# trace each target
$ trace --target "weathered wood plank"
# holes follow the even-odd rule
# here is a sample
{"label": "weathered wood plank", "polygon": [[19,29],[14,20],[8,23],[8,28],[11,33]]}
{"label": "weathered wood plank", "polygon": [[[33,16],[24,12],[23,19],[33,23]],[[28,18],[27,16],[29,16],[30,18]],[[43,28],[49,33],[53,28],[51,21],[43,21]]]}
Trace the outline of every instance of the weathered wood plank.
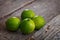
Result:
{"label": "weathered wood plank", "polygon": [[[60,37],[57,37],[57,33],[59,32],[60,33],[60,15],[56,16],[52,21],[51,19],[51,23],[50,21],[47,25],[50,25],[49,29],[52,29],[52,31],[48,30],[46,31],[50,32],[49,35],[47,34],[48,35],[45,39],[45,40],[49,40],[53,39],[51,40],[55,39],[56,40],[56,38],[54,37],[60,38]],[[47,27],[48,26],[45,26],[45,31]],[[59,35],[60,35],[60,34],[59,34]]]}
{"label": "weathered wood plank", "polygon": [[26,6],[36,0],[1,0],[0,3],[0,18],[9,14],[14,11],[16,11],[24,7],[25,6]]}
{"label": "weathered wood plank", "polygon": [[[30,9],[34,10],[37,15],[42,15],[45,19],[47,23],[53,18],[60,13],[60,9],[58,8],[60,8],[59,3],[60,5],[60,2],[56,0],[38,0],[33,3],[25,7],[20,10],[17,11],[12,14],[1,20],[0,21],[0,27],[1,25],[0,30],[0,39],[3,40],[24,40],[28,37],[34,34],[35,33],[32,33],[28,35],[24,35],[20,32],[19,31],[17,32],[9,32],[6,30],[5,29],[5,22],[7,18],[14,16],[16,16],[20,18],[21,14],[21,12],[25,9]],[[39,31],[42,32],[44,31]],[[42,29],[43,29],[43,28],[42,27]]]}
{"label": "weathered wood plank", "polygon": [[[57,16],[55,17],[43,27],[44,28],[38,31],[33,36],[30,37],[32,37],[35,38],[35,40],[52,40],[57,38],[57,39],[59,38],[60,39],[60,36],[59,37],[57,35],[58,34],[58,31],[60,33],[60,15]],[[57,37],[55,38],[56,35]],[[60,34],[59,34],[60,35]]]}

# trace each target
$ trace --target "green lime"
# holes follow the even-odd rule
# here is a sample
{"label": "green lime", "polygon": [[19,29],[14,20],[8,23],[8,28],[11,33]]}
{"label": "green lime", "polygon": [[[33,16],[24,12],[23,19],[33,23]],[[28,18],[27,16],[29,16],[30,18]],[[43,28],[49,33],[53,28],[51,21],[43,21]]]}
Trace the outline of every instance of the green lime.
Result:
{"label": "green lime", "polygon": [[34,21],[35,25],[35,29],[38,30],[44,26],[46,22],[45,23],[45,19],[41,16],[36,16],[31,19]]}
{"label": "green lime", "polygon": [[29,34],[34,31],[35,27],[35,25],[33,21],[31,19],[27,18],[25,19],[21,22],[20,27],[21,32],[25,34]]}
{"label": "green lime", "polygon": [[16,17],[12,17],[8,19],[7,18],[6,24],[6,28],[11,31],[15,31],[18,30],[20,23],[20,19]]}
{"label": "green lime", "polygon": [[29,9],[26,9],[22,12],[21,17],[22,19],[29,18],[31,18],[35,16],[35,15],[34,11]]}

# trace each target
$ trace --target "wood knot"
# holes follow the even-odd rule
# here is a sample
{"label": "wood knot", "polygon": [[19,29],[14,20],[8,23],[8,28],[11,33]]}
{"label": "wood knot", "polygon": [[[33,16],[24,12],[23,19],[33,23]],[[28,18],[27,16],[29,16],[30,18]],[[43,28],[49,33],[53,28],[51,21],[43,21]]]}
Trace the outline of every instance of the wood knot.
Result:
{"label": "wood knot", "polygon": [[46,29],[46,33],[50,28],[50,25],[48,25]]}

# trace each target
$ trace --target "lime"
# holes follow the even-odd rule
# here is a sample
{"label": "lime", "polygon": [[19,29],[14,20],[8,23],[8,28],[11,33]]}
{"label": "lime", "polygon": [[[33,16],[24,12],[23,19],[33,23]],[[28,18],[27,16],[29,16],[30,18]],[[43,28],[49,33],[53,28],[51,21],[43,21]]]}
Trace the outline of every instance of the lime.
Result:
{"label": "lime", "polygon": [[31,19],[27,18],[25,19],[21,22],[20,27],[21,32],[25,34],[29,34],[34,31],[35,27],[35,25],[33,21]]}
{"label": "lime", "polygon": [[31,18],[35,16],[35,15],[34,11],[29,9],[26,9],[22,12],[21,17],[22,19],[29,18]]}
{"label": "lime", "polygon": [[20,19],[16,17],[12,17],[8,19],[7,18],[6,24],[6,28],[11,31],[15,31],[18,30],[20,23]]}
{"label": "lime", "polygon": [[35,29],[38,30],[44,26],[46,22],[45,23],[45,19],[41,16],[36,16],[31,19],[34,21],[35,25]]}

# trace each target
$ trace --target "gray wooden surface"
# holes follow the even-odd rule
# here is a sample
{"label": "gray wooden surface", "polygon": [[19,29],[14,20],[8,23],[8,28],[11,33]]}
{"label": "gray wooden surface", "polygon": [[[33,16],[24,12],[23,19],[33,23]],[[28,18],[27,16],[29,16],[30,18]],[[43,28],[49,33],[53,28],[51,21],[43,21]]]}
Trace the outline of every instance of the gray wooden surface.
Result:
{"label": "gray wooden surface", "polygon": [[33,34],[30,38],[31,39],[32,38],[36,40],[60,40],[60,15],[59,15],[55,17],[43,27],[44,28],[40,30]]}
{"label": "gray wooden surface", "polygon": [[43,27],[43,28],[36,32],[31,36],[26,39],[28,39],[41,40],[60,40],[60,15],[58,15],[55,17]]}
{"label": "gray wooden surface", "polygon": [[[28,35],[24,35],[21,32],[17,31],[17,32],[10,32],[5,29],[5,22],[7,18],[12,17],[12,16],[16,16],[20,18],[21,13],[24,9],[31,9],[34,10],[36,15],[42,15],[45,18],[47,24],[48,24],[48,22],[50,22],[51,19],[53,19],[56,16],[60,14],[60,0],[2,0],[0,1],[0,40],[24,40],[30,36],[34,35],[36,31],[37,32],[36,30],[35,32],[32,33]],[[42,30],[44,30],[45,27],[41,29],[40,30],[39,32],[43,32]],[[26,1],[27,3],[25,4]],[[26,5],[25,7],[24,5]],[[7,17],[6,15],[8,15]],[[36,35],[38,35],[38,33]],[[42,35],[39,35],[42,36]],[[44,37],[44,34],[43,37]],[[16,11],[16,10],[18,10]],[[13,12],[13,11],[15,11]],[[23,6],[22,5],[23,5]],[[24,7],[23,7],[24,6]],[[20,8],[20,9],[19,9]],[[10,15],[9,15],[10,14]],[[54,22],[54,21],[53,21]],[[46,34],[47,35],[47,34]],[[40,38],[40,37],[39,37]]]}
{"label": "gray wooden surface", "polygon": [[[44,40],[60,40],[60,15],[57,16],[51,20],[44,28],[46,30],[46,28],[48,27],[47,25],[50,25],[49,30],[47,30],[48,32],[46,33],[47,35],[44,35],[48,37],[45,37],[45,39]],[[49,33],[50,32],[50,33]],[[47,35],[48,35],[48,36]]]}
{"label": "gray wooden surface", "polygon": [[2,17],[9,14],[17,9],[22,7],[26,4],[30,3],[31,2],[35,0],[1,0],[0,3],[0,17]]}

